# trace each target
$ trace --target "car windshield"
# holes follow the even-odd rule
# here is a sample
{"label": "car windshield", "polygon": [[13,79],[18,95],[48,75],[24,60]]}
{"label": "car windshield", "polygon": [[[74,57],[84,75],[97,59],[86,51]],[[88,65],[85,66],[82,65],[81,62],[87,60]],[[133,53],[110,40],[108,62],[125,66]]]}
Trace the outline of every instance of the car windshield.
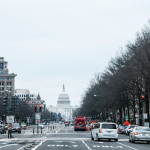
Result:
{"label": "car windshield", "polygon": [[39,125],[44,125],[41,123],[39,123]]}
{"label": "car windshield", "polygon": [[146,127],[136,127],[136,130],[141,131],[150,131],[150,128]]}
{"label": "car windshield", "polygon": [[114,124],[102,124],[102,129],[116,129],[116,125]]}

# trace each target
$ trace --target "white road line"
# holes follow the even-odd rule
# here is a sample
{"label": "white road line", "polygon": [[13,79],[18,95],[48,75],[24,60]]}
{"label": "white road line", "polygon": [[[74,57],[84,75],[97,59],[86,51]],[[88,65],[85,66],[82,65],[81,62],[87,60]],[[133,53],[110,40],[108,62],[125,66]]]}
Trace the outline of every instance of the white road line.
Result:
{"label": "white road line", "polygon": [[43,141],[38,144],[38,145],[33,148],[32,149],[32,150],[36,150],[36,148],[37,148],[45,142],[46,140]]}
{"label": "white road line", "polygon": [[90,150],[91,150],[93,149],[89,149],[91,148],[82,140],[83,144]]}
{"label": "white road line", "polygon": [[135,150],[139,150],[137,149],[132,147],[118,142],[117,143],[127,147]]}
{"label": "white road line", "polygon": [[30,144],[28,145],[26,145],[16,150],[20,150],[30,145],[32,144]]}

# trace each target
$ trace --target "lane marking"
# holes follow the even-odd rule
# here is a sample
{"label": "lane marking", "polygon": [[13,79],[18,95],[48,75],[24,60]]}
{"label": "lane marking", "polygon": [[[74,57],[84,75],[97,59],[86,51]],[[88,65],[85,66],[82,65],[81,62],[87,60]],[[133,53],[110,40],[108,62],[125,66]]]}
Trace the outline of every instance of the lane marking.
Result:
{"label": "lane marking", "polygon": [[91,148],[82,140],[83,144],[90,150],[91,150],[93,149],[89,149]]}
{"label": "lane marking", "polygon": [[35,150],[45,142],[47,140],[45,140],[41,142],[36,146],[31,150]]}
{"label": "lane marking", "polygon": [[117,143],[127,147],[135,150],[139,150],[135,148],[121,143],[117,142]]}

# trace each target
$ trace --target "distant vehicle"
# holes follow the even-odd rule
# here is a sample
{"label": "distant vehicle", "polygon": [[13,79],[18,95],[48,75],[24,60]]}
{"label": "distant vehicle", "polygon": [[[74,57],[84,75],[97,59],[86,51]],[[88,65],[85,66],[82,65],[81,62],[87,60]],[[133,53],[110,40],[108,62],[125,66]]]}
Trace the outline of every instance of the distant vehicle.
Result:
{"label": "distant vehicle", "polygon": [[13,125],[13,129],[12,127],[11,132],[16,132],[21,133],[21,127],[19,123],[14,123]]}
{"label": "distant vehicle", "polygon": [[44,123],[43,121],[43,125],[46,125],[45,121]]}
{"label": "distant vehicle", "polygon": [[134,127],[130,133],[129,136],[129,142],[135,143],[135,141],[147,141],[145,142],[150,143],[150,128],[142,126],[136,126],[138,127]]}
{"label": "distant vehicle", "polygon": [[44,129],[43,123],[39,123],[38,126],[40,128]]}
{"label": "distant vehicle", "polygon": [[93,126],[97,123],[91,123],[89,127],[90,131],[91,130],[95,127]]}
{"label": "distant vehicle", "polygon": [[116,124],[114,123],[100,123],[102,122],[98,123],[95,124],[93,130],[92,128],[91,136],[91,140],[94,140],[94,138],[99,141],[101,139],[108,139],[110,142],[112,138],[113,140],[118,141],[118,131],[116,127]]}
{"label": "distant vehicle", "polygon": [[5,125],[1,124],[0,125],[0,133],[3,134],[5,133],[6,135],[6,130]]}
{"label": "distant vehicle", "polygon": [[126,129],[125,130],[125,135],[129,135],[132,129],[138,125],[128,125]]}
{"label": "distant vehicle", "polygon": [[86,128],[86,118],[84,117],[76,117],[74,123],[74,131],[79,130],[84,130],[85,132]]}
{"label": "distant vehicle", "polygon": [[65,122],[65,126],[69,126],[69,122]]}
{"label": "distant vehicle", "polygon": [[74,126],[74,122],[70,122],[70,125],[73,126]]}
{"label": "distant vehicle", "polygon": [[125,133],[125,129],[128,127],[125,125],[119,125],[118,129],[119,131],[119,133]]}

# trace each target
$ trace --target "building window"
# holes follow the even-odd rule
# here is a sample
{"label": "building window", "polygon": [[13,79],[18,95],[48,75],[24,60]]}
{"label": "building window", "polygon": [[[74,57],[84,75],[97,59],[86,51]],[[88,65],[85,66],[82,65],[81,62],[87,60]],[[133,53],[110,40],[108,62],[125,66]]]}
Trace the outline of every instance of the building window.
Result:
{"label": "building window", "polygon": [[11,91],[11,87],[7,87],[7,90],[10,91]]}
{"label": "building window", "polygon": [[4,85],[4,82],[2,82],[2,85]]}
{"label": "building window", "polygon": [[7,85],[10,86],[12,85],[12,82],[7,82]]}
{"label": "building window", "polygon": [[2,87],[2,91],[4,91],[4,87]]}

